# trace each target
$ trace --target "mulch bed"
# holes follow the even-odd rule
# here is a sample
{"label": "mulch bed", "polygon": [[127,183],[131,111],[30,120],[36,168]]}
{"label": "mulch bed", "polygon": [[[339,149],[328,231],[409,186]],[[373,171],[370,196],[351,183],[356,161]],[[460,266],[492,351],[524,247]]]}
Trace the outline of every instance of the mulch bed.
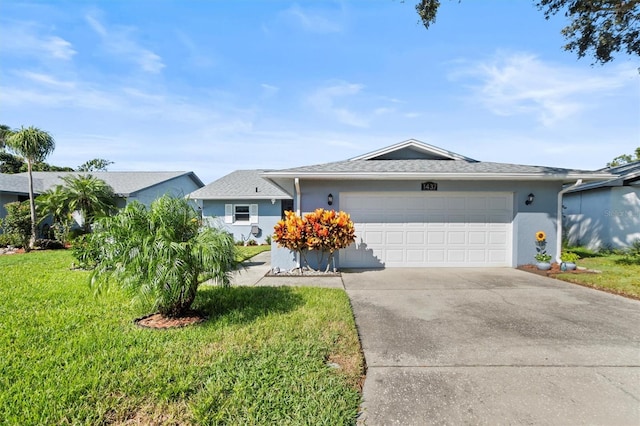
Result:
{"label": "mulch bed", "polygon": [[197,312],[190,312],[188,315],[180,317],[172,318],[166,317],[159,313],[150,314],[134,320],[135,324],[141,327],[155,329],[161,329],[178,328],[200,323],[206,320],[208,317]]}
{"label": "mulch bed", "polygon": [[587,269],[579,269],[562,271],[559,263],[552,263],[550,270],[539,270],[536,265],[530,264],[518,266],[517,270],[518,269],[528,272],[534,273],[540,275],[554,278],[557,274],[591,274],[600,273],[600,271],[591,270]]}

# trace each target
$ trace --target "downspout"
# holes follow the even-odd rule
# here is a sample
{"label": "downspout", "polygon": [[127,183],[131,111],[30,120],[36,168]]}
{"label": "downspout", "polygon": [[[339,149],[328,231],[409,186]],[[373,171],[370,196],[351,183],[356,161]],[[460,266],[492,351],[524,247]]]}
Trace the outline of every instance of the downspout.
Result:
{"label": "downspout", "polygon": [[562,190],[558,194],[558,208],[557,214],[558,222],[556,244],[556,261],[559,265],[561,262],[560,258],[562,250],[562,244],[563,222],[562,217],[563,205],[562,201],[563,199],[563,195],[567,192],[582,184],[582,179],[577,179],[576,183]]}
{"label": "downspout", "polygon": [[[301,199],[300,182],[299,178],[295,178],[294,181],[296,200],[296,213],[299,217],[300,216],[301,208]],[[299,270],[301,266],[301,261],[300,256],[298,252],[296,252],[296,266]]]}

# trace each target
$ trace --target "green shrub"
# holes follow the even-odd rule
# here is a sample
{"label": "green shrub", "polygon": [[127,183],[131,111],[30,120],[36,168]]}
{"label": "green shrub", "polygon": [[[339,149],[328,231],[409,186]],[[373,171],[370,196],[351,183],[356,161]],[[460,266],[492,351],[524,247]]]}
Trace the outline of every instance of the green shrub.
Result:
{"label": "green shrub", "polygon": [[2,223],[2,227],[5,234],[12,234],[14,239],[18,240],[16,244],[12,244],[18,247],[28,248],[31,235],[31,220],[29,202],[25,201],[23,202],[13,202],[5,204],[5,207],[7,214]]}
{"label": "green shrub", "polygon": [[272,241],[272,237],[271,235],[267,235],[265,238],[265,244],[270,245],[271,245]]}
{"label": "green shrub", "polygon": [[100,254],[100,250],[96,239],[93,238],[92,234],[82,234],[73,240],[71,248],[72,254],[78,262],[78,267],[84,269],[93,269],[97,262]]}
{"label": "green shrub", "polygon": [[23,240],[21,236],[16,234],[10,233],[2,233],[0,236],[0,247],[7,247],[9,246],[21,248],[23,243]]}
{"label": "green shrub", "polygon": [[253,239],[251,239],[247,241],[246,245],[249,246],[257,246],[257,242]]}
{"label": "green shrub", "polygon": [[563,251],[560,257],[562,262],[574,263],[581,258],[579,255],[575,253],[567,251]]}

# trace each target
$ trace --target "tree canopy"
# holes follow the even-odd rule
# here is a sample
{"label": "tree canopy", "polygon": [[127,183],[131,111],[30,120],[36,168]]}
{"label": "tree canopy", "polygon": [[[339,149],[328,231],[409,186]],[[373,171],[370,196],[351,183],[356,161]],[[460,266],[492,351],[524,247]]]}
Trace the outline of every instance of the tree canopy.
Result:
{"label": "tree canopy", "polygon": [[638,161],[640,161],[640,147],[637,147],[633,154],[623,154],[614,158],[611,162],[607,163],[607,167],[615,167],[619,166]]}
{"label": "tree canopy", "polygon": [[77,171],[84,172],[107,171],[107,167],[115,162],[105,159],[97,158],[88,161],[77,167]]}
{"label": "tree canopy", "polygon": [[[534,5],[543,12],[546,19],[562,12],[569,20],[569,24],[561,31],[568,43],[563,46],[565,50],[575,52],[580,59],[588,54],[593,56],[596,62],[602,64],[608,63],[614,59],[614,54],[622,51],[630,55],[640,56],[640,0],[537,0]],[[414,6],[424,26],[428,29],[435,21],[440,4],[440,0],[421,0]]]}

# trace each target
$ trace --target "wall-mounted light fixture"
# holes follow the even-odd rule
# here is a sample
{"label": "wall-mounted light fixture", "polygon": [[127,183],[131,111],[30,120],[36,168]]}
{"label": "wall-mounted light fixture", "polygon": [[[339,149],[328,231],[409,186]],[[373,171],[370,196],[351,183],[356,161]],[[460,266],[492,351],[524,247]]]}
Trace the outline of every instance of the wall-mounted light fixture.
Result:
{"label": "wall-mounted light fixture", "polygon": [[533,193],[530,193],[527,197],[526,201],[525,202],[526,205],[531,205],[533,202],[535,197]]}
{"label": "wall-mounted light fixture", "polygon": [[331,193],[328,195],[327,202],[330,207],[333,203],[333,195]]}
{"label": "wall-mounted light fixture", "polygon": [[272,205],[273,203],[274,205],[276,201],[273,197],[271,200]]}

